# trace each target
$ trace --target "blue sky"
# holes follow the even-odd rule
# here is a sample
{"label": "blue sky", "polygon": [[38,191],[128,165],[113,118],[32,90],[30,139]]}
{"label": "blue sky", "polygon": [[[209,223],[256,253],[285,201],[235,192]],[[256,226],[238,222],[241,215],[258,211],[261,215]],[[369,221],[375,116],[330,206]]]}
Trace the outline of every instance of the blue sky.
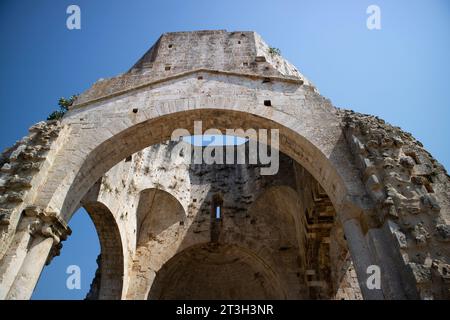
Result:
{"label": "blue sky", "polygon": [[[0,5],[0,64],[0,148],[4,149],[26,134],[29,126],[43,119],[57,107],[58,98],[82,92],[98,79],[110,77],[126,71],[136,62],[163,32],[206,29],[255,30],[272,46],[281,49],[282,55],[293,63],[317,86],[321,93],[338,106],[376,115],[410,132],[446,167],[450,167],[450,151],[447,140],[450,135],[449,122],[450,90],[448,78],[450,74],[450,2],[445,0],[382,0],[247,1],[169,1],[94,1],[72,0],[47,1],[1,0]],[[66,243],[62,254],[45,270],[33,298],[79,298],[84,296],[95,271],[95,261],[99,248],[94,229],[86,213],[75,214],[71,223],[74,233]],[[65,268],[71,264],[80,265],[82,272],[82,290],[69,290],[65,289]],[[66,25],[66,7],[75,3],[81,7],[81,30],[67,30]],[[367,30],[366,25],[366,9],[372,3],[381,8],[381,30]]]}

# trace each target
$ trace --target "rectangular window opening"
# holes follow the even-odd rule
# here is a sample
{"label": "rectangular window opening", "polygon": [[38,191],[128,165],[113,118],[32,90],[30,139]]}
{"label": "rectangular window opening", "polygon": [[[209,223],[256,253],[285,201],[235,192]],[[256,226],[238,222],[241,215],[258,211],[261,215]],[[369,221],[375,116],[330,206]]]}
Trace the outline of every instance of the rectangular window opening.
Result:
{"label": "rectangular window opening", "polygon": [[215,209],[215,216],[217,220],[220,220],[221,218],[221,206],[219,205],[217,205]]}

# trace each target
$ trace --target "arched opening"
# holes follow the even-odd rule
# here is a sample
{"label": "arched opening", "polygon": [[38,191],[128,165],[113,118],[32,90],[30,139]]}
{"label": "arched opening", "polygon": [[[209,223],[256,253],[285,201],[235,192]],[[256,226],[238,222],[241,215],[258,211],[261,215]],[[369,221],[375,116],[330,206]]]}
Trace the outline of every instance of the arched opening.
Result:
{"label": "arched opening", "polygon": [[43,271],[31,299],[121,299],[124,267],[121,241],[119,231],[112,214],[105,205],[99,202],[84,202],[83,206],[76,213],[72,218],[69,225],[73,233],[69,240],[64,243],[60,256],[55,258]]}
{"label": "arched opening", "polygon": [[[224,132],[229,127],[246,129],[251,128],[256,130],[263,129],[278,129],[280,134],[280,151],[288,155],[307,169],[323,186],[332,201],[336,204],[341,203],[349,191],[355,191],[362,187],[359,182],[352,178],[354,169],[348,160],[347,147],[343,137],[338,136],[338,143],[331,146],[321,146],[322,150],[318,148],[319,144],[300,135],[288,126],[279,123],[291,124],[291,118],[283,116],[278,122],[249,113],[226,110],[203,109],[186,111],[181,117],[174,113],[148,120],[132,126],[104,141],[99,145],[87,156],[70,186],[61,211],[65,217],[70,216],[76,203],[101,176],[118,162],[132,154],[147,147],[170,139],[171,135],[176,129],[182,128],[194,133],[194,121],[201,121],[205,124],[205,128],[215,128]],[[157,135],[151,133],[152,130],[158,131]]]}
{"label": "arched opening", "polygon": [[50,264],[45,267],[33,292],[31,299],[38,300],[56,299],[69,300],[75,300],[84,299],[90,290],[90,285],[95,276],[97,265],[96,260],[100,252],[100,245],[99,238],[94,223],[84,208],[79,208],[72,218],[69,225],[72,230],[72,234],[64,244],[61,254],[53,259]]}
{"label": "arched opening", "polygon": [[[190,133],[194,133],[194,122],[201,120],[205,128],[215,128],[224,132],[228,127],[246,129],[274,129],[279,130],[279,150],[284,153],[308,172],[319,184],[331,203],[338,210],[337,215],[346,213],[341,208],[344,203],[354,199],[350,195],[354,193],[364,194],[363,188],[359,179],[354,179],[356,170],[350,162],[347,152],[347,145],[342,136],[337,122],[326,128],[322,128],[321,134],[327,135],[332,131],[334,135],[326,139],[326,143],[322,144],[324,137],[316,136],[309,125],[300,125],[289,117],[275,110],[271,110],[269,115],[265,114],[263,110],[259,110],[264,116],[257,115],[259,106],[249,112],[207,108],[174,112],[170,109],[158,111],[159,116],[152,119],[148,118],[148,113],[138,113],[143,118],[124,128],[123,124],[119,126],[120,130],[116,133],[115,128],[111,123],[107,124],[110,132],[101,131],[103,135],[101,139],[92,143],[91,150],[86,156],[82,157],[78,167],[66,176],[65,180],[57,191],[68,195],[64,197],[54,197],[50,203],[56,207],[62,207],[61,213],[66,217],[70,216],[74,206],[93,184],[96,181],[118,162],[147,147],[169,139],[173,131],[179,128],[184,128]],[[195,225],[190,225],[193,234],[199,234],[207,238],[211,233],[206,234],[205,230],[197,226],[201,224],[197,220]],[[314,285],[322,286],[322,282],[315,280],[315,274],[311,274],[311,279],[306,281]],[[227,217],[227,203],[225,200],[221,210],[221,217]],[[186,238],[180,246],[179,251],[187,247],[190,240]],[[296,296],[305,296],[305,292],[296,292]],[[303,277],[299,271],[298,279]],[[208,214],[212,206],[208,205]],[[315,297],[323,297],[320,293]],[[329,128],[330,132],[324,133]]]}
{"label": "arched opening", "polygon": [[[169,176],[176,184],[180,173],[179,161],[168,156],[178,143],[168,143],[147,148],[131,156],[129,161],[123,161],[108,171],[82,202],[99,228],[102,250],[97,276],[94,280],[88,299],[116,299],[121,297],[124,271],[122,248],[119,231],[113,216],[107,207],[93,198],[105,200],[118,211],[117,219],[126,221],[132,206],[133,193],[139,193],[136,209],[136,248],[124,296],[129,299],[138,299],[152,296],[148,291],[156,285],[158,274],[164,274],[174,256],[199,243],[211,243],[206,247],[213,248],[211,257],[203,257],[205,266],[210,266],[206,273],[226,272],[215,267],[237,259],[229,250],[221,250],[230,246],[237,246],[249,252],[258,252],[257,257],[271,271],[281,293],[277,296],[267,295],[267,287],[253,288],[259,298],[332,298],[334,287],[331,277],[329,235],[336,213],[330,199],[314,178],[301,166],[287,155],[281,154],[279,173],[273,177],[260,176],[259,165],[215,165],[199,168],[188,166],[183,169],[189,171],[187,184],[194,185],[212,184],[201,204],[209,213],[211,224],[208,233],[204,226],[197,228],[205,218],[201,218],[201,209],[195,213],[195,220],[185,226],[188,213],[177,198],[168,192],[157,188],[140,188],[150,182],[157,186]],[[216,294],[218,298],[233,297],[245,298],[246,292],[239,289],[239,283],[225,277],[221,281],[229,281],[230,285],[225,295]],[[256,267],[248,264],[229,266],[228,269],[243,273],[246,281]],[[239,185],[234,178],[252,180],[246,188],[250,194],[246,195],[238,192]],[[166,167],[148,167],[144,160],[153,161],[153,152]],[[189,269],[191,263],[200,269],[198,255],[194,254],[191,261],[184,260],[183,268]],[[218,172],[228,171],[229,181],[218,182]],[[188,275],[186,282],[192,281],[190,286],[196,288],[200,282]],[[131,207],[117,207],[122,197]],[[167,188],[173,188],[179,198],[174,184],[164,182]],[[184,203],[190,206],[196,199],[185,199]],[[127,177],[128,181],[122,180],[122,187],[116,177]],[[146,175],[155,170],[160,172],[151,177]],[[236,209],[237,202],[243,202],[244,207]],[[162,299],[173,297],[161,295]],[[321,222],[325,230],[316,230],[321,228]],[[181,270],[176,267],[172,272]],[[275,292],[273,288],[269,292]]]}
{"label": "arched opening", "polygon": [[[335,218],[336,212],[331,201],[315,179],[302,167],[286,155],[280,155],[280,172],[274,176],[260,176],[260,165],[187,165],[177,149],[177,141],[149,147],[133,155],[133,161],[130,165],[123,162],[109,171],[105,183],[113,188],[114,177],[127,177],[126,188],[118,193],[104,189],[107,194],[100,197],[121,199],[120,194],[129,195],[126,205],[120,200],[122,211],[132,212],[133,194],[138,195],[136,214],[136,249],[126,297],[130,299],[141,299],[147,297],[157,278],[161,276],[172,258],[194,246],[218,247],[236,246],[253,253],[270,269],[283,293],[282,297],[294,299],[316,298],[323,299],[334,298],[342,278],[343,256],[348,251],[340,226]],[[208,251],[217,253],[211,261],[204,255],[205,264],[220,264],[224,258],[222,250]],[[193,278],[189,286],[197,291],[198,282]],[[329,246],[337,239],[344,244],[335,248]],[[196,265],[202,262],[193,258]],[[182,267],[173,272],[182,272]],[[159,186],[148,189],[148,185]],[[192,262],[186,261],[185,268]]]}
{"label": "arched opening", "polygon": [[99,202],[91,202],[87,201],[82,204],[94,223],[99,237],[101,250],[98,260],[98,268],[89,292],[86,299],[115,300],[121,299],[122,295],[124,268],[124,257],[121,237],[118,226],[112,213],[105,205]]}
{"label": "arched opening", "polygon": [[178,248],[186,218],[184,209],[178,200],[168,192],[154,188],[151,188],[140,191],[139,195],[139,200],[136,215],[136,249],[133,260],[133,266],[130,279],[129,289],[127,293],[127,299],[141,299],[145,297],[154,277],[155,271],[159,270],[163,264],[175,254]]}
{"label": "arched opening", "polygon": [[235,145],[240,145],[247,142],[249,140],[242,137],[231,135],[194,135],[188,136],[183,137],[183,141],[190,143],[195,146],[214,145],[220,146]]}
{"label": "arched opening", "polygon": [[169,260],[157,274],[149,293],[148,299],[206,299],[210,300],[217,299],[282,299],[286,297],[276,277],[267,265],[254,253],[232,245],[200,245],[189,248],[179,253]]}
{"label": "arched opening", "polygon": [[161,190],[154,188],[150,188],[140,192],[139,202],[137,210],[137,245],[138,247],[147,245],[149,241],[153,240],[159,236],[164,236],[163,232],[168,232],[169,229],[182,225],[185,219],[185,213],[183,207],[176,198],[166,191]]}

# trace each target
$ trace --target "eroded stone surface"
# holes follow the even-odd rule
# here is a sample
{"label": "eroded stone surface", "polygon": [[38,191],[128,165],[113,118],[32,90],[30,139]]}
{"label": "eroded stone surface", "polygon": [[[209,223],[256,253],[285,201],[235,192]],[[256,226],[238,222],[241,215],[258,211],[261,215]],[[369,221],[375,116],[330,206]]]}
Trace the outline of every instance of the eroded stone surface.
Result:
{"label": "eroded stone surface", "polygon": [[[396,127],[389,125],[377,117],[356,113],[346,110],[339,111],[343,121],[345,134],[355,154],[355,159],[361,171],[362,177],[375,204],[376,209],[373,213],[370,224],[377,226],[389,224],[391,232],[402,254],[404,266],[398,266],[399,270],[410,268],[418,284],[420,297],[425,298],[437,297],[449,298],[448,274],[443,270],[435,267],[437,279],[431,281],[432,265],[448,264],[450,253],[450,247],[441,243],[447,240],[450,219],[449,196],[450,184],[449,177],[446,171],[423,147],[421,143],[416,140],[409,134]],[[384,245],[395,246],[387,243]]]}

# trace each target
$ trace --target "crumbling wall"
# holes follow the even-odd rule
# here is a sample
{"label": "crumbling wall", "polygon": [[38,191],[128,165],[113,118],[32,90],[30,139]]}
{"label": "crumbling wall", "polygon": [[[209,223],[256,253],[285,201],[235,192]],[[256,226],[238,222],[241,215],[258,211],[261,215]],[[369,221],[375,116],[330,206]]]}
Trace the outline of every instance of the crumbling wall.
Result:
{"label": "crumbling wall", "polygon": [[29,202],[33,195],[33,191],[45,177],[45,172],[51,163],[51,155],[49,155],[53,143],[58,136],[61,129],[59,121],[47,121],[34,124],[29,130],[29,135],[16,142],[13,146],[3,151],[0,157],[0,259],[3,257],[11,242],[25,204]]}
{"label": "crumbling wall", "polygon": [[[366,222],[366,231],[382,229],[385,236],[379,241],[372,241],[371,248],[374,256],[378,256],[383,278],[383,270],[394,267],[402,280],[399,284],[406,291],[406,295],[399,295],[395,291],[385,292],[386,298],[415,298],[417,293],[422,299],[450,299],[450,293],[450,180],[446,170],[424,149],[422,144],[406,132],[385,122],[377,117],[358,113],[347,110],[338,110],[338,114],[342,119],[344,133],[354,155],[355,162],[359,168],[367,190],[374,204],[374,209],[370,218]],[[377,254],[380,247],[396,256],[395,261],[388,263],[387,259]],[[410,283],[417,284],[411,289]]]}

